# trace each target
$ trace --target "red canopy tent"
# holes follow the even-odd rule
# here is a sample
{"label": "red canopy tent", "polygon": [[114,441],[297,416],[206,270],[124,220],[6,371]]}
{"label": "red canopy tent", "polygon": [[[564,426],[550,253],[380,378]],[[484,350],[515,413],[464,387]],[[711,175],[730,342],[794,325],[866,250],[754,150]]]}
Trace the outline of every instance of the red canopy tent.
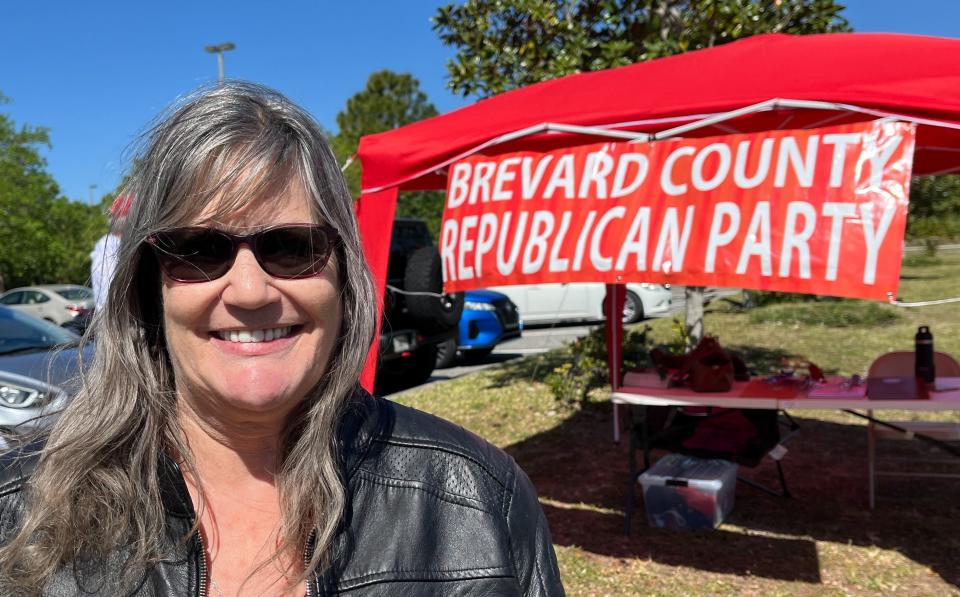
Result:
{"label": "red canopy tent", "polygon": [[[389,250],[390,234],[398,190],[445,189],[447,165],[474,153],[490,155],[521,150],[548,150],[617,138],[654,140],[673,136],[706,136],[789,128],[810,128],[892,116],[918,124],[914,174],[937,174],[960,170],[960,40],[892,34],[826,34],[805,36],[763,35],[713,48],[604,71],[578,74],[541,83],[482,100],[462,109],[387,132],[361,138],[358,157],[362,165],[362,193],[357,210],[365,251],[382,295]],[[377,350],[372,348],[362,383],[371,388]],[[619,348],[619,320],[608,318],[611,349]]]}

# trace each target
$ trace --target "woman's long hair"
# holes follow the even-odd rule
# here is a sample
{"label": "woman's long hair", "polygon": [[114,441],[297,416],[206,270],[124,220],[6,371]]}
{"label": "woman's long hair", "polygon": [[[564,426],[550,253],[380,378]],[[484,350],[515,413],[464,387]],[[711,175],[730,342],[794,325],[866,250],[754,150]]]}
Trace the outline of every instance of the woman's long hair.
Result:
{"label": "woman's long hair", "polygon": [[375,312],[373,283],[363,256],[349,192],[319,126],[309,115],[278,93],[250,83],[229,82],[187,98],[158,121],[144,137],[125,188],[134,200],[123,225],[118,261],[105,308],[95,314],[91,330],[96,339],[96,354],[82,375],[82,388],[50,431],[36,469],[27,486],[27,505],[17,532],[0,550],[0,577],[30,592],[39,590],[60,566],[108,559],[120,548],[127,553],[125,583],[136,582],[150,565],[165,558],[166,523],[159,482],[160,454],[177,455],[189,472],[194,460],[178,424],[173,368],[164,339],[159,269],[143,241],[158,231],[194,222],[201,212],[218,219],[279,194],[290,184],[301,184],[311,198],[314,217],[338,228],[343,242],[332,262],[339,268],[342,325],[323,378],[289,419],[281,443],[277,480],[283,515],[280,554],[300,554],[312,535],[316,548],[297,581],[323,571],[329,563],[330,545],[345,508],[345,495],[338,462],[336,430],[373,340]]}

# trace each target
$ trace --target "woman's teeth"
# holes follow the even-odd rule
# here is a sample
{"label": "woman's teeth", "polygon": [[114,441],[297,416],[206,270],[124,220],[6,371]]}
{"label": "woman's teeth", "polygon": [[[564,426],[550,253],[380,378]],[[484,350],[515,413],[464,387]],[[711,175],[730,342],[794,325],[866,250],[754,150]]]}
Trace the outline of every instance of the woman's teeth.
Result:
{"label": "woman's teeth", "polygon": [[290,334],[293,326],[285,326],[285,327],[257,330],[229,330],[216,333],[221,339],[230,342],[248,343],[263,342],[267,342],[284,337]]}

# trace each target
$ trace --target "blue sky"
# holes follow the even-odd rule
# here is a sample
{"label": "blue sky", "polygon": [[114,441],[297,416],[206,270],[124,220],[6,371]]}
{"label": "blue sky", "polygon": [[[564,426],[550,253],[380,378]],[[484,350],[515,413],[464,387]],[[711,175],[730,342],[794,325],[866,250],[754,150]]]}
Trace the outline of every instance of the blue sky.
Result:
{"label": "blue sky", "polygon": [[[422,0],[382,0],[337,2],[328,0],[276,0],[270,3],[241,0],[138,2],[108,0],[97,2],[31,2],[12,0],[3,7],[4,32],[0,39],[0,91],[12,101],[0,108],[18,123],[49,127],[53,148],[46,152],[49,169],[67,197],[85,201],[112,190],[122,175],[128,146],[156,114],[181,95],[217,78],[216,58],[203,50],[204,46],[231,40],[238,47],[225,55],[226,75],[271,85],[307,108],[327,129],[336,130],[335,117],[350,96],[362,89],[370,72],[385,68],[413,74],[441,113],[469,103],[446,90],[445,63],[453,52],[440,44],[428,21],[442,3]],[[846,0],[846,15],[856,31],[884,31],[960,37],[960,2],[953,0]]]}

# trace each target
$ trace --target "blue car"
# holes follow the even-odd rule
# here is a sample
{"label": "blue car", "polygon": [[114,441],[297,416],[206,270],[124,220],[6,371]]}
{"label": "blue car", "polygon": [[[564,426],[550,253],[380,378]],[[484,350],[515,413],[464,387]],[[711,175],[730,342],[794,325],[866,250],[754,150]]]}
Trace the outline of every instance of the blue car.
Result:
{"label": "blue car", "polygon": [[523,325],[517,306],[505,295],[494,291],[481,289],[466,291],[463,312],[459,322],[458,338],[449,340],[439,345],[436,364],[438,368],[448,367],[453,364],[459,351],[467,360],[479,360],[487,357],[498,343],[521,336]]}

